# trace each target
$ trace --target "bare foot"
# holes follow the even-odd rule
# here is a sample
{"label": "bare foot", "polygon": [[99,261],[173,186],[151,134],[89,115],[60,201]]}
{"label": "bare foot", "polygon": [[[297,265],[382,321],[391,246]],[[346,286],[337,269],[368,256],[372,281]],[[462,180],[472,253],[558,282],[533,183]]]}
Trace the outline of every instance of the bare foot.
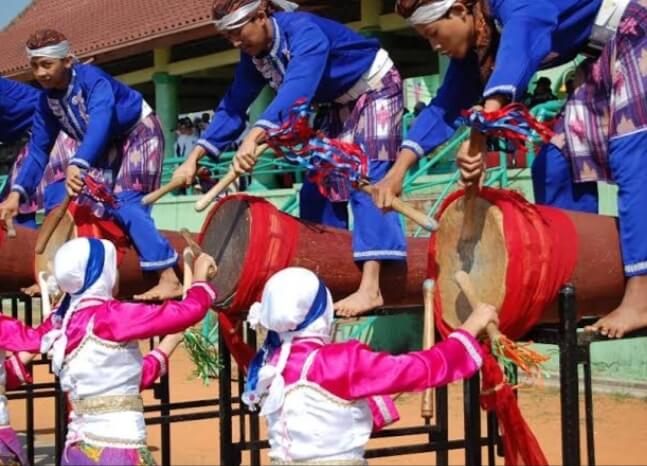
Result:
{"label": "bare foot", "polygon": [[41,293],[40,288],[38,284],[34,284],[30,286],[25,288],[21,288],[21,290],[20,291],[27,295],[31,297],[40,296]]}
{"label": "bare foot", "polygon": [[621,305],[609,314],[599,320],[594,324],[584,329],[589,332],[597,332],[609,338],[621,338],[626,334],[642,328],[647,327],[647,276],[635,276],[629,278]]}
{"label": "bare foot", "polygon": [[383,306],[384,302],[380,291],[372,292],[360,288],[359,290],[334,304],[334,308],[338,316],[347,317],[352,317],[360,315],[379,307]]}
{"label": "bare foot", "polygon": [[140,301],[162,301],[182,297],[183,291],[182,286],[173,268],[170,268],[165,270],[161,273],[159,282],[156,286],[142,294],[136,295],[135,294],[134,299]]}

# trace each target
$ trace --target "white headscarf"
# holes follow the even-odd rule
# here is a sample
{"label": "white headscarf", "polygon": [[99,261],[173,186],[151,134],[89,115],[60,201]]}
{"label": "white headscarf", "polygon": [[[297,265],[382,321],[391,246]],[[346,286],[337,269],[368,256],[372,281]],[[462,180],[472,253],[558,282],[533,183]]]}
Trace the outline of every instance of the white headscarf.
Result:
{"label": "white headscarf", "polygon": [[429,24],[442,18],[456,2],[456,0],[439,0],[424,5],[416,9],[413,13],[407,20],[410,24],[414,25]]}
{"label": "white headscarf", "polygon": [[[221,31],[226,31],[240,28],[250,21],[252,13],[256,11],[262,4],[262,0],[256,0],[235,10],[218,20],[214,20],[213,22],[216,28]],[[286,0],[268,0],[280,10],[291,12],[297,9],[300,5]]]}
{"label": "white headscarf", "polygon": [[[272,353],[265,351],[268,341],[257,355],[264,358],[257,373],[257,380],[255,386],[247,386],[242,400],[252,408],[261,401],[262,396],[268,395],[262,403],[261,415],[267,415],[279,409],[283,402],[285,382],[282,375],[290,354],[292,339],[299,337],[318,337],[326,343],[330,341],[334,316],[332,297],[329,291],[312,271],[302,268],[295,267],[282,270],[271,277],[264,287],[261,303],[255,303],[249,311],[248,320],[253,329],[259,324],[270,331],[276,332],[280,341],[280,351],[277,365],[267,364]],[[323,312],[311,322],[299,329],[312,314],[315,307],[321,305]],[[254,368],[250,367],[248,378],[248,385],[251,378],[255,378]],[[318,296],[322,286],[324,294]],[[315,303],[319,297],[323,302]]]}
{"label": "white headscarf", "polygon": [[70,56],[70,46],[68,41],[64,40],[56,44],[50,45],[45,46],[37,49],[26,48],[26,52],[29,59],[37,57],[41,57],[59,59],[63,59]]}
{"label": "white headscarf", "polygon": [[[54,275],[58,288],[69,295],[68,302],[64,302],[56,313],[64,312],[60,326],[54,328],[44,335],[41,344],[41,352],[51,354],[54,372],[58,374],[62,367],[67,343],[66,331],[70,320],[75,311],[79,309],[80,301],[88,298],[111,299],[117,276],[116,249],[110,241],[85,238],[77,238],[66,243],[58,249],[54,261]],[[88,275],[93,273],[97,276],[91,283],[87,283]],[[91,271],[91,267],[101,267],[101,270]],[[102,264],[97,259],[103,252]],[[91,251],[94,247],[94,255],[91,259]],[[95,248],[102,247],[102,252]],[[67,305],[65,309],[60,309]]]}

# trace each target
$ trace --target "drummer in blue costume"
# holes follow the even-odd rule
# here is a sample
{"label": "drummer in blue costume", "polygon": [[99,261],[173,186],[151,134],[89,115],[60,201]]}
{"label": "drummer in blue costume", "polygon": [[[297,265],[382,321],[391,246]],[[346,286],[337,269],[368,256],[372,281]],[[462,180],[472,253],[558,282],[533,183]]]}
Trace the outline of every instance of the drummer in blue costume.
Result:
{"label": "drummer in blue costume", "polygon": [[59,131],[64,131],[79,143],[78,149],[67,165],[65,175],[65,186],[69,195],[76,196],[83,190],[82,174],[88,172],[113,192],[118,201],[111,213],[131,240],[140,256],[140,265],[143,271],[157,274],[160,278],[158,286],[135,298],[146,300],[162,300],[181,296],[181,286],[174,270],[178,257],[176,252],[156,228],[149,209],[141,205],[143,195],[159,187],[164,143],[163,132],[158,118],[139,93],[120,83],[95,66],[78,63],[70,53],[70,46],[64,35],[54,30],[46,29],[35,32],[28,40],[26,49],[35,78],[44,89],[35,111],[28,156],[11,189],[25,198],[33,193],[42,179],[49,154]]}
{"label": "drummer in blue costume", "polygon": [[[532,167],[536,202],[568,209],[598,213],[597,181],[614,181],[619,187],[618,205],[622,254],[627,282],[625,296],[619,307],[591,328],[611,337],[619,337],[627,332],[647,325],[647,229],[647,215],[643,212],[647,201],[647,164],[643,162],[647,140],[647,33],[647,5],[639,0],[551,0],[539,2],[532,0],[397,0],[396,9],[437,52],[449,56],[451,60],[444,83],[438,94],[415,122],[394,167],[380,183],[374,193],[375,204],[388,209],[394,196],[401,191],[404,174],[415,161],[449,139],[459,126],[457,119],[461,110],[481,103],[485,112],[500,110],[506,103],[521,99],[532,76],[539,68],[565,62],[582,51],[592,56],[579,70],[575,90],[566,105],[554,139],[544,148]],[[465,184],[479,182],[483,169],[484,140],[477,149],[459,151],[458,161]]]}
{"label": "drummer in blue costume", "polygon": [[[401,79],[388,54],[375,39],[367,39],[338,23],[307,13],[293,12],[297,5],[280,0],[215,0],[213,11],[216,27],[241,53],[233,84],[216,109],[211,125],[203,134],[196,148],[174,176],[191,180],[195,175],[198,160],[207,154],[215,158],[242,133],[245,127],[245,111],[268,83],[278,94],[243,140],[233,162],[234,169],[240,173],[250,171],[254,163],[253,155],[269,130],[277,127],[286,120],[293,105],[302,98],[308,103],[325,104],[328,109],[318,116],[327,135],[362,145],[370,160],[369,176],[372,182],[380,180],[393,165],[401,142],[401,121],[403,102]],[[353,253],[355,261],[361,264],[363,273],[361,284],[356,292],[335,304],[336,313],[345,316],[357,315],[383,305],[379,284],[381,261],[404,261],[406,257],[406,243],[399,216],[394,213],[382,213],[373,203],[369,195],[354,190],[346,183],[338,182],[329,198],[322,196],[314,184],[306,180],[300,194],[301,218],[337,227],[347,228],[348,216],[346,201],[350,202],[354,218]]]}

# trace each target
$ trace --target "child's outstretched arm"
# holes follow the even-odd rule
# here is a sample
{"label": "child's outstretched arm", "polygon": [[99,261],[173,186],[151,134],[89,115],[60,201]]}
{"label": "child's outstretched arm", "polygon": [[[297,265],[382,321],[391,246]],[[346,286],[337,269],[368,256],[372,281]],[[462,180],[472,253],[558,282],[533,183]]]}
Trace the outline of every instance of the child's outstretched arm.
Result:
{"label": "child's outstretched arm", "polygon": [[216,297],[216,291],[208,284],[207,279],[217,272],[217,267],[212,257],[203,253],[196,261],[195,265],[193,285],[187,290],[186,297],[180,301],[167,301],[160,305],[137,303],[126,303],[114,300],[106,304],[106,308],[95,316],[94,330],[98,335],[111,341],[122,342],[178,333],[200,321],[206,314]]}
{"label": "child's outstretched arm", "polygon": [[451,333],[448,338],[429,349],[395,356],[387,353],[373,351],[367,346],[356,341],[340,344],[329,345],[321,349],[308,374],[308,379],[316,382],[333,393],[345,399],[359,399],[371,396],[421,391],[427,388],[445,385],[458,380],[471,377],[481,367],[483,360],[483,353],[476,338],[489,322],[497,322],[497,315],[493,306],[483,304],[476,309],[462,327]]}

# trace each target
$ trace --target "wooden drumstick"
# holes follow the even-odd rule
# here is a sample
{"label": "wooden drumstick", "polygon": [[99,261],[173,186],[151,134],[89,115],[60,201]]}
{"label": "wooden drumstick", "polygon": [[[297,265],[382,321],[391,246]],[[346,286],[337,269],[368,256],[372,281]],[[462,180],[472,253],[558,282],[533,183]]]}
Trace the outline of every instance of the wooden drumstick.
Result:
{"label": "wooden drumstick", "polygon": [[43,224],[37,238],[35,249],[36,254],[42,254],[44,251],[53,233],[56,229],[65,215],[72,198],[68,193],[64,199],[60,206],[55,209],[53,213],[53,220],[49,223]]}
{"label": "wooden drumstick", "polygon": [[186,177],[177,177],[171,179],[170,182],[162,186],[156,190],[149,193],[142,198],[141,203],[144,205],[149,205],[155,203],[165,195],[182,187],[186,186]]}
{"label": "wooden drumstick", "polygon": [[[475,221],[476,199],[479,189],[480,180],[478,178],[465,188],[464,201],[464,210],[463,223],[461,231],[461,241],[469,241],[473,239],[476,234],[476,226]],[[485,138],[484,134],[474,129],[470,131],[469,151],[469,155],[474,156],[478,155],[482,143]]]}
{"label": "wooden drumstick", "polygon": [[[187,245],[195,259],[204,253],[204,252],[200,245],[193,239],[191,234],[187,228],[181,228],[180,232]],[[208,273],[208,279],[211,280],[216,276],[216,270],[212,267],[210,267]]]}
{"label": "wooden drumstick", "polygon": [[[405,216],[426,230],[430,232],[438,230],[439,226],[436,220],[430,217],[425,213],[411,206],[398,197],[395,197],[392,202],[391,208],[395,211]],[[360,186],[362,190],[370,195],[372,194],[372,186],[368,184],[361,184]]]}
{"label": "wooden drumstick", "polygon": [[[423,284],[424,313],[423,334],[423,350],[429,349],[435,344],[435,340],[434,301],[433,303],[435,283],[432,279],[426,279]],[[422,393],[421,412],[421,416],[426,419],[432,418],[434,414],[434,389],[428,388]]]}
{"label": "wooden drumstick", "polygon": [[185,299],[187,291],[190,287],[193,281],[193,266],[195,257],[192,248],[188,246],[184,249],[183,254],[184,267],[183,272],[183,296]]}
{"label": "wooden drumstick", "polygon": [[41,308],[42,312],[43,320],[44,321],[49,317],[52,311],[52,308],[50,300],[49,291],[47,284],[47,279],[46,272],[42,271],[38,273],[38,284],[40,288],[41,294]]}
{"label": "wooden drumstick", "polygon": [[[201,212],[207,208],[215,198],[219,196],[224,191],[236,180],[241,176],[238,174],[231,168],[229,172],[215,185],[196,202],[194,207],[196,211]],[[268,147],[268,144],[262,144],[257,147],[254,156],[256,162]]]}
{"label": "wooden drumstick", "polygon": [[[455,273],[455,280],[468,301],[472,310],[475,310],[482,301],[480,300],[471,280],[468,274],[462,270]],[[486,331],[489,338],[492,342],[498,339],[501,335],[501,334],[496,324],[489,322],[486,327]]]}

